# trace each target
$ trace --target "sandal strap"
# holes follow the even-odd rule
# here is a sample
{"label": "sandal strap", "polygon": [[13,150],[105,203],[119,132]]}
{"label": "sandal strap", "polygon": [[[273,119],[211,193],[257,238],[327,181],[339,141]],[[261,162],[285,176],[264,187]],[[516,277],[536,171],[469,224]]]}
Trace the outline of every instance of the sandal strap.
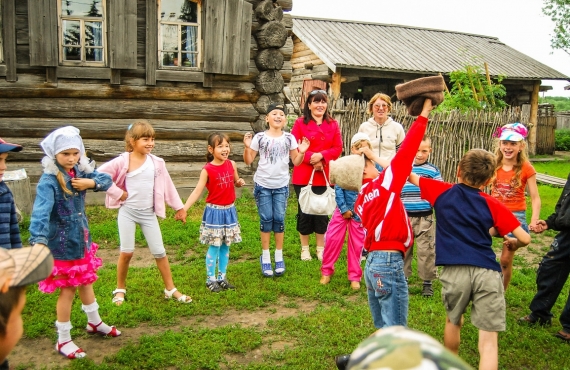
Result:
{"label": "sandal strap", "polygon": [[[85,353],[82,348],[78,347],[74,344],[72,340],[69,340],[69,341],[62,343],[57,342],[56,344],[56,348],[58,352],[64,356],[65,356],[70,359],[75,359],[77,358],[77,354],[81,353]],[[66,345],[71,344],[76,346],[77,348],[76,350],[68,354],[65,354],[62,350]]]}
{"label": "sandal strap", "polygon": [[116,293],[121,293],[126,294],[126,289],[118,288],[112,291],[113,296],[114,295],[118,294]]}
{"label": "sandal strap", "polygon": [[166,298],[172,298],[173,294],[177,291],[177,288],[175,287],[171,290],[167,290],[165,287],[164,292]]}

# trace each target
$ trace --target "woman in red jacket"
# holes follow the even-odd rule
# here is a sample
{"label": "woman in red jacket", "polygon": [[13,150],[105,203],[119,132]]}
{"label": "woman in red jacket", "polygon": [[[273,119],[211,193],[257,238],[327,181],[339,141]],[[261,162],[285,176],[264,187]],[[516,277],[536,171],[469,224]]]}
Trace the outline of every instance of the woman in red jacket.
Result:
{"label": "woman in red jacket", "polygon": [[[292,181],[298,199],[301,188],[308,184],[313,170],[315,170],[313,181],[313,191],[317,194],[322,194],[326,189],[325,175],[328,179],[330,161],[338,159],[343,149],[343,143],[338,122],[333,119],[327,111],[328,97],[325,90],[313,90],[309,94],[303,110],[304,116],[297,119],[291,132],[298,141],[306,137],[310,140],[310,145],[304,156],[303,162],[293,169]],[[318,259],[322,260],[324,245],[324,236],[329,220],[328,216],[307,215],[302,212],[298,205],[297,230],[300,234],[301,248],[301,259],[307,261],[312,259],[309,249],[309,235],[315,232],[316,240],[316,250]]]}

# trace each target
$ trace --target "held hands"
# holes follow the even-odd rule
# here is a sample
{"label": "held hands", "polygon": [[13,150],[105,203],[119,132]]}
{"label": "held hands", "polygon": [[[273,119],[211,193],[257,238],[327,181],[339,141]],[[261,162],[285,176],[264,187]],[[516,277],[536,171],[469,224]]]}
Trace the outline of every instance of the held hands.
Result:
{"label": "held hands", "polygon": [[91,188],[95,188],[96,184],[94,180],[85,178],[72,178],[71,180],[71,184],[74,189],[78,191],[83,191]]}
{"label": "held hands", "polygon": [[241,187],[245,185],[245,180],[243,178],[239,178],[239,179],[235,181],[235,186],[237,187]]}
{"label": "held hands", "polygon": [[179,220],[183,222],[184,223],[186,223],[187,212],[184,208],[180,208],[176,213],[174,217],[175,220]]}
{"label": "held hands", "polygon": [[344,219],[350,219],[353,215],[352,211],[348,210],[349,211],[344,212],[342,215]]}
{"label": "held hands", "polygon": [[313,164],[313,166],[314,170],[319,171],[323,171],[324,167],[322,162],[322,161],[315,164]]}
{"label": "held hands", "polygon": [[249,132],[247,132],[244,136],[243,142],[246,148],[250,148],[252,139],[252,134]]}
{"label": "held hands", "polygon": [[323,157],[324,156],[320,153],[313,153],[311,156],[310,160],[310,164],[314,166],[316,164],[322,161]]}
{"label": "held hands", "polygon": [[517,245],[517,240],[516,238],[512,238],[505,236],[504,238],[503,247],[507,247],[508,250],[512,252],[514,252],[519,249]]}
{"label": "held hands", "polygon": [[537,233],[541,233],[549,228],[548,227],[548,226],[544,220],[539,220],[535,223],[532,223],[529,225],[529,229],[534,232]]}
{"label": "held hands", "polygon": [[301,154],[303,154],[308,150],[310,145],[310,141],[305,137],[303,137],[303,139],[298,141],[298,149]]}
{"label": "held hands", "polygon": [[128,193],[125,191],[123,191],[123,193],[121,197],[120,198],[121,201],[125,201],[128,197]]}

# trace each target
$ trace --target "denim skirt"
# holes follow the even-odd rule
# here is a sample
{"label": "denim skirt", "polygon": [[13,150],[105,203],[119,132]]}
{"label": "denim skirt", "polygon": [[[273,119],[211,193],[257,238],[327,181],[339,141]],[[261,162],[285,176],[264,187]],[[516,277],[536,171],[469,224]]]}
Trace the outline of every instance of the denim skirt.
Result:
{"label": "denim skirt", "polygon": [[200,228],[200,241],[202,244],[211,245],[219,247],[223,244],[229,246],[233,243],[242,242],[240,227],[237,218],[237,212],[233,202],[231,205],[221,206],[207,203],[204,212],[202,222]]}

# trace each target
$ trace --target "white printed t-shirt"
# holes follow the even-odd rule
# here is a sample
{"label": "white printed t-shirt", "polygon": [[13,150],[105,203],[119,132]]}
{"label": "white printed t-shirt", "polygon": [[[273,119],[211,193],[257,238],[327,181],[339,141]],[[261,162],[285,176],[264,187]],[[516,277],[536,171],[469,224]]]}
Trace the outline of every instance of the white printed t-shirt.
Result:
{"label": "white printed t-shirt", "polygon": [[254,182],[263,187],[270,189],[276,189],[288,186],[290,177],[289,170],[289,164],[290,150],[297,149],[298,145],[293,135],[285,131],[280,137],[270,137],[264,132],[259,132],[253,138],[251,144],[251,149],[258,152],[260,157],[257,170],[254,176]]}

